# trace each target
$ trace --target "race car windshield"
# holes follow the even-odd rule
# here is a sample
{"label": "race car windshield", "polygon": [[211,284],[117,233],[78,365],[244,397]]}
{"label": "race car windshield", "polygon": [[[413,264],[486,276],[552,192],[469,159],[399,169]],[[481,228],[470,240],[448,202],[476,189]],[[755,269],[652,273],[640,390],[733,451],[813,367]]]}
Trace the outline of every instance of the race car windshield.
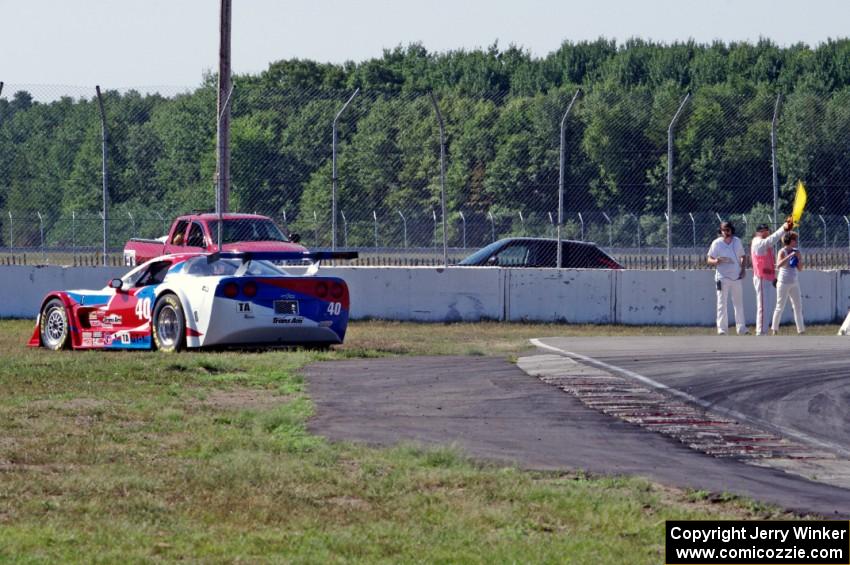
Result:
{"label": "race car windshield", "polygon": [[[243,219],[230,219],[223,222],[222,243],[225,244],[237,242],[255,241],[273,241],[288,242],[289,240],[271,220],[263,219],[254,219],[247,218]],[[209,223],[210,232],[214,242],[217,242],[219,222],[216,220]]]}

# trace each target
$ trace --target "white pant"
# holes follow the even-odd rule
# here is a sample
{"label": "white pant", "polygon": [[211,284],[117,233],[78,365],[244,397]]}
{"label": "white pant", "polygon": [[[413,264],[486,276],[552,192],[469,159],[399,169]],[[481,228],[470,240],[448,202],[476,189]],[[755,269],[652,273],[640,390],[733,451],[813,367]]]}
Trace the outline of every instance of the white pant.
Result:
{"label": "white pant", "polygon": [[726,333],[728,326],[728,313],[727,304],[728,296],[731,292],[734,314],[738,334],[743,334],[747,332],[743,303],[743,291],[742,280],[736,280],[725,278],[721,278],[721,289],[717,291],[717,327],[718,333]]}
{"label": "white pant", "polygon": [[790,297],[797,331],[801,333],[805,331],[805,325],[803,319],[801,293],[798,281],[790,283],[779,282],[777,286],[777,301],[772,320],[771,330],[778,331],[781,317],[785,306]]}
{"label": "white pant", "polygon": [[756,297],[757,310],[756,321],[756,335],[766,335],[765,323],[764,325],[765,313],[764,302],[766,293],[764,288],[772,282],[757,276],[753,276],[753,281]]}
{"label": "white pant", "polygon": [[848,313],[844,321],[839,330],[838,335],[850,335],[850,310]]}

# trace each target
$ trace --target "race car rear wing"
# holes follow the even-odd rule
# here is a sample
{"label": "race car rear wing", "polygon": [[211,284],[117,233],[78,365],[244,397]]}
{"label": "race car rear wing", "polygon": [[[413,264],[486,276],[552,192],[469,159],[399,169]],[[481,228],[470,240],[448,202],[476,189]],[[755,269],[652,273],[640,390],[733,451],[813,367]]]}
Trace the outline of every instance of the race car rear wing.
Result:
{"label": "race car rear wing", "polygon": [[359,253],[355,251],[316,251],[294,252],[259,251],[253,252],[233,252],[223,251],[209,254],[207,261],[210,263],[226,258],[231,259],[240,259],[243,263],[254,260],[265,260],[274,262],[307,261],[315,263],[325,260],[346,260],[358,258]]}

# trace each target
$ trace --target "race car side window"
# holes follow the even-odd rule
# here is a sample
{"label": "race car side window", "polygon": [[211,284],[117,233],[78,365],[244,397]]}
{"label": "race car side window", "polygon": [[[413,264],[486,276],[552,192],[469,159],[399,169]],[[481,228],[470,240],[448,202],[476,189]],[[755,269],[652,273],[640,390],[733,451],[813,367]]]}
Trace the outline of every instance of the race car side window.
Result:
{"label": "race car side window", "polygon": [[140,287],[162,283],[171,265],[171,261],[158,261],[150,264],[133,286]]}

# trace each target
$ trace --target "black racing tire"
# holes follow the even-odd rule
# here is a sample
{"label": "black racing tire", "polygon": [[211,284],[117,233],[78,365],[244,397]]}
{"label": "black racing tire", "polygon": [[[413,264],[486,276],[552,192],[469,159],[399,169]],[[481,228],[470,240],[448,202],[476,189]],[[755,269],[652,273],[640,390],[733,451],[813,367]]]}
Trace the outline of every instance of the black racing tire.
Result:
{"label": "black racing tire", "polygon": [[39,320],[39,327],[41,343],[44,347],[55,351],[70,348],[70,327],[67,312],[61,300],[55,298],[48,301],[43,308]]}
{"label": "black racing tire", "polygon": [[166,352],[177,352],[186,348],[186,324],[183,309],[178,298],[173,294],[165,294],[156,303],[151,322],[151,330],[154,347],[159,350]]}

